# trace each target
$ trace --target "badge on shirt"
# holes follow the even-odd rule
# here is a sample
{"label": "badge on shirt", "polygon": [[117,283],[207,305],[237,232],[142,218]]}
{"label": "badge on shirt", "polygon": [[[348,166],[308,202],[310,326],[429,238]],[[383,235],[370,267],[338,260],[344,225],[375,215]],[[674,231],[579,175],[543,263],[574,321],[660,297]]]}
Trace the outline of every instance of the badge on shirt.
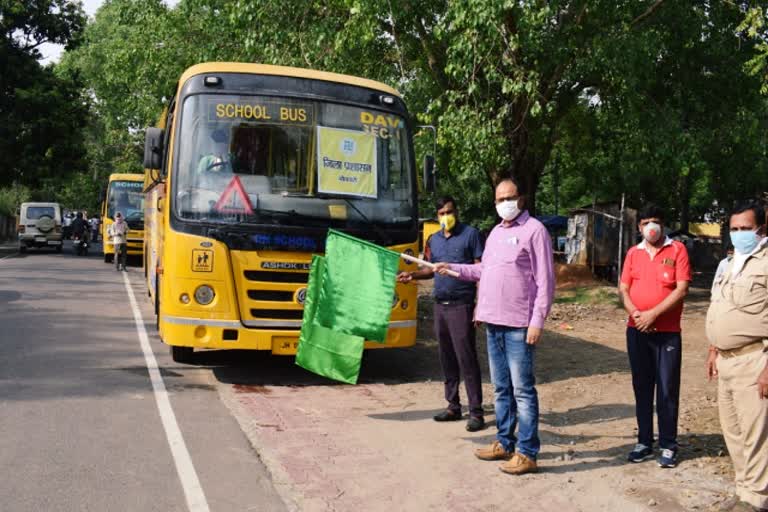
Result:
{"label": "badge on shirt", "polygon": [[513,236],[507,239],[507,243],[511,245],[517,245],[519,241],[517,237],[515,236]]}
{"label": "badge on shirt", "polygon": [[662,260],[662,264],[666,266],[673,267],[675,267],[675,260],[670,258],[665,258]]}

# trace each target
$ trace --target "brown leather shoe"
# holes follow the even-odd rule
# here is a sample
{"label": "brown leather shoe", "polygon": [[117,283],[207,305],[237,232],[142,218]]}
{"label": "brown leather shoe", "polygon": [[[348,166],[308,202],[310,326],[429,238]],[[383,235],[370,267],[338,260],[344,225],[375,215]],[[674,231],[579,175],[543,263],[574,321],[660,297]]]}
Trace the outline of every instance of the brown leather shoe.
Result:
{"label": "brown leather shoe", "polygon": [[536,461],[525,456],[519,453],[515,453],[512,458],[500,466],[501,471],[509,474],[518,475],[529,473],[534,473],[538,471],[538,467]]}
{"label": "brown leather shoe", "polygon": [[476,449],[474,453],[478,459],[489,461],[508,460],[513,456],[513,452],[506,451],[498,440],[492,442],[489,446],[482,448]]}

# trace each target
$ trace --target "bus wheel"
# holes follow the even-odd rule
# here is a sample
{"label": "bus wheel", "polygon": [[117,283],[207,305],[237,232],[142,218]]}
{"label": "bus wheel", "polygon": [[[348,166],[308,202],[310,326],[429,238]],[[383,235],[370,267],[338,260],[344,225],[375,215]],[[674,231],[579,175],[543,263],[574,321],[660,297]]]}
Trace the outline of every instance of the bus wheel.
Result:
{"label": "bus wheel", "polygon": [[112,263],[114,255],[109,253],[105,253],[104,256],[104,262],[107,263]]}
{"label": "bus wheel", "polygon": [[191,363],[194,351],[193,347],[174,346],[170,346],[170,353],[172,358],[174,362],[186,364]]}
{"label": "bus wheel", "polygon": [[156,329],[159,334],[160,332],[160,276],[156,274],[155,281],[154,302],[156,322]]}

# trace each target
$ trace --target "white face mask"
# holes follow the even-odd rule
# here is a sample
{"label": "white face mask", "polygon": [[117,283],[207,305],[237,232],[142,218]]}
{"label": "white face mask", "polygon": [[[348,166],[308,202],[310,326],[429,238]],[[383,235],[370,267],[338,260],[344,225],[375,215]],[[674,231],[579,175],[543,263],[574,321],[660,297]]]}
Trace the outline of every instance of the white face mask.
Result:
{"label": "white face mask", "polygon": [[517,200],[507,200],[500,203],[496,204],[496,209],[498,214],[503,220],[507,221],[511,221],[519,215],[520,211],[518,204],[520,202]]}
{"label": "white face mask", "polygon": [[651,222],[643,227],[643,236],[648,242],[652,244],[656,242],[661,238],[662,232],[661,226],[657,223]]}

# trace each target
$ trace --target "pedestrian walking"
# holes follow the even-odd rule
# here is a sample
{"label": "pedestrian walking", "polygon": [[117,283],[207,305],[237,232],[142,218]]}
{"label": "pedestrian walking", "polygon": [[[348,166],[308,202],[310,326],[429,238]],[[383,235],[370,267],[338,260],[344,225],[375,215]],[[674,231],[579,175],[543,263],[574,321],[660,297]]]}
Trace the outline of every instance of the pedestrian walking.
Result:
{"label": "pedestrian walking", "polygon": [[93,216],[90,220],[89,222],[92,233],[92,237],[91,238],[93,242],[98,242],[99,226],[100,222],[98,216]]}
{"label": "pedestrian walking", "polygon": [[[435,275],[431,268],[424,267],[416,271],[399,273],[398,281],[406,283],[414,279],[429,279],[434,277],[434,328],[439,346],[439,355],[444,377],[444,394],[448,404],[445,410],[434,416],[434,420],[440,422],[462,420],[462,414],[459,390],[460,380],[464,380],[469,406],[469,418],[465,429],[471,432],[481,430],[485,425],[482,404],[482,386],[480,368],[477,355],[475,331],[473,316],[476,294],[476,286],[474,282],[458,281],[447,276]],[[434,234],[427,240],[425,259],[433,263],[443,262],[472,264],[480,262],[483,250],[482,238],[478,230],[459,221],[459,212],[453,197],[443,197],[436,202],[436,213],[442,229]]]}
{"label": "pedestrian walking", "polygon": [[111,238],[114,249],[114,256],[116,268],[117,271],[126,271],[127,249],[127,240],[128,226],[123,217],[121,212],[115,212],[114,222],[108,227],[108,234]]}
{"label": "pedestrian walking", "polygon": [[718,378],[718,403],[720,422],[726,444],[734,466],[737,497],[744,503],[738,504],[731,510],[747,510],[768,511],[768,354],[767,326],[768,322],[768,240],[765,236],[765,211],[756,203],[741,203],[734,208],[729,219],[730,237],[734,247],[734,255],[714,284],[706,322],[706,332],[710,344],[707,365],[708,379]]}
{"label": "pedestrian walking", "polygon": [[653,457],[653,409],[655,393],[661,454],[657,462],[661,468],[676,467],[678,450],[677,433],[682,352],[681,335],[681,319],[684,298],[687,294],[691,275],[688,253],[684,245],[663,235],[665,217],[662,209],[655,205],[649,204],[638,212],[638,228],[644,240],[628,250],[621,278],[620,291],[624,306],[629,315],[626,336],[635,402],[638,433],[637,444],[627,457],[630,462],[637,463]]}
{"label": "pedestrian walking", "polygon": [[473,264],[436,264],[436,271],[445,274],[447,270],[458,271],[460,280],[479,281],[475,320],[486,324],[487,346],[492,381],[494,387],[497,430],[496,440],[487,447],[476,450],[474,455],[481,460],[505,460],[500,468],[502,472],[517,475],[538,471],[537,457],[541,448],[538,430],[539,412],[538,394],[535,385],[535,346],[540,340],[544,322],[550,310],[554,294],[554,280],[552,243],[546,228],[526,211],[524,190],[518,180],[511,178],[498,183],[495,193],[496,211],[503,221],[494,227],[488,238],[481,263]]}

